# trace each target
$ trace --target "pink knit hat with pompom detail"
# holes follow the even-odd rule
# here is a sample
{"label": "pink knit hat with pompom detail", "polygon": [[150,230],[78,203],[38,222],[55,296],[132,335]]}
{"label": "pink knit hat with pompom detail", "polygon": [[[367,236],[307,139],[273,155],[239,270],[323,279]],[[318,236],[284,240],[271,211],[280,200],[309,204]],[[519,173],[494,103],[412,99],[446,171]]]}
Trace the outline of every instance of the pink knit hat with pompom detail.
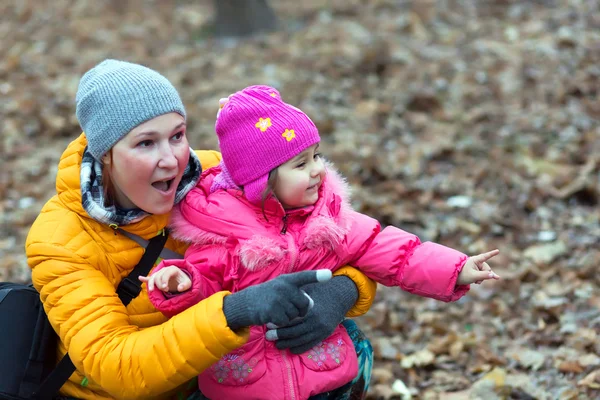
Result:
{"label": "pink knit hat with pompom detail", "polygon": [[238,186],[243,188],[246,198],[253,203],[259,203],[266,188],[269,172],[320,141],[317,128],[307,115],[297,108],[282,101],[279,91],[271,87],[258,85],[248,87],[232,95],[219,113],[215,127],[218,138],[224,166],[220,175],[216,177],[211,191],[229,186],[228,182],[232,181]]}

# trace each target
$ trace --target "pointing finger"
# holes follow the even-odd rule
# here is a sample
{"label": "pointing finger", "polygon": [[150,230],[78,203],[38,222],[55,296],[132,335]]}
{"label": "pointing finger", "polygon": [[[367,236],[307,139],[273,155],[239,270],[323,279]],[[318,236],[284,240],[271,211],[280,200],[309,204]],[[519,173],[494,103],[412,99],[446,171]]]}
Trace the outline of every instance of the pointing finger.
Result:
{"label": "pointing finger", "polygon": [[332,271],[325,269],[319,269],[321,270],[309,271],[304,271],[286,275],[282,275],[281,278],[285,279],[289,283],[294,285],[298,288],[307,284],[315,283],[320,282],[325,282],[330,280],[332,276]]}
{"label": "pointing finger", "polygon": [[499,251],[500,250],[496,249],[491,251],[477,255],[473,258],[476,263],[482,263],[499,254]]}

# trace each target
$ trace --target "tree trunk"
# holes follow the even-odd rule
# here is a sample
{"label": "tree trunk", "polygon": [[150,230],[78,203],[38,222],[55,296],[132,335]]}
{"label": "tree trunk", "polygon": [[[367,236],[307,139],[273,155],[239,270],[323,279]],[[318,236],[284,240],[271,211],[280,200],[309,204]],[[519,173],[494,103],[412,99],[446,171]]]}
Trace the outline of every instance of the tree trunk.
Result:
{"label": "tree trunk", "polygon": [[266,0],[213,0],[216,12],[215,27],[215,35],[222,37],[226,37],[237,36],[235,37],[249,36],[259,32],[267,32],[277,30],[277,18],[274,12]]}

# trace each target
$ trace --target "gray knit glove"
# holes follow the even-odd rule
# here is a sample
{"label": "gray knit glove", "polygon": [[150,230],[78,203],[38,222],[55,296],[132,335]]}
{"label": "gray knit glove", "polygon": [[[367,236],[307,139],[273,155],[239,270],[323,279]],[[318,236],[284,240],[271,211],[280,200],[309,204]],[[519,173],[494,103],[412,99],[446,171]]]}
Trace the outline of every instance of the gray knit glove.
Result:
{"label": "gray knit glove", "polygon": [[224,297],[223,309],[229,328],[233,330],[254,325],[262,325],[270,323],[280,326],[287,325],[296,318],[306,315],[310,307],[311,300],[300,287],[310,284],[318,286],[332,278],[331,270],[316,270],[314,271],[306,271],[283,275],[261,284],[249,287],[240,291]]}
{"label": "gray knit glove", "polygon": [[289,348],[292,353],[299,354],[306,352],[314,346],[331,335],[336,327],[341,323],[347,313],[354,305],[358,298],[358,290],[354,282],[346,276],[336,276],[329,282],[318,284],[310,284],[301,288],[314,300],[314,305],[304,318],[299,318],[290,325],[276,328],[270,325],[265,338],[271,341],[277,340],[276,346],[279,350]]}

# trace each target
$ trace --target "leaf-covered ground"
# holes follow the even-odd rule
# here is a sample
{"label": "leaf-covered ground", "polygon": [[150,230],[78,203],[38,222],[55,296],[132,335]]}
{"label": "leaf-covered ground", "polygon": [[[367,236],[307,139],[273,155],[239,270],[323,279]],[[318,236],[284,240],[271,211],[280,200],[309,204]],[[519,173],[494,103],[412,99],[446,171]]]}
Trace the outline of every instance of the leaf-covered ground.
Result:
{"label": "leaf-covered ground", "polygon": [[23,250],[27,230],[45,201],[53,194],[57,162],[65,146],[80,133],[74,111],[74,97],[81,74],[107,56],[143,63],[163,72],[180,90],[188,111],[190,140],[195,148],[217,148],[213,130],[217,99],[247,85],[261,83],[277,86],[285,99],[306,111],[320,127],[324,150],[353,185],[356,208],[381,220],[471,254],[494,248],[502,250],[492,265],[503,280],[472,287],[470,294],[456,303],[446,304],[413,296],[394,288],[380,288],[375,306],[360,322],[377,349],[371,398],[456,399],[600,399],[600,121],[600,8],[597,0],[514,1],[272,0],[280,19],[281,32],[244,40],[217,40],[211,37],[212,9],[208,0],[115,1],[57,0],[50,3],[23,0],[0,3],[0,117],[2,134],[0,188],[0,278],[25,281],[30,277]]}

